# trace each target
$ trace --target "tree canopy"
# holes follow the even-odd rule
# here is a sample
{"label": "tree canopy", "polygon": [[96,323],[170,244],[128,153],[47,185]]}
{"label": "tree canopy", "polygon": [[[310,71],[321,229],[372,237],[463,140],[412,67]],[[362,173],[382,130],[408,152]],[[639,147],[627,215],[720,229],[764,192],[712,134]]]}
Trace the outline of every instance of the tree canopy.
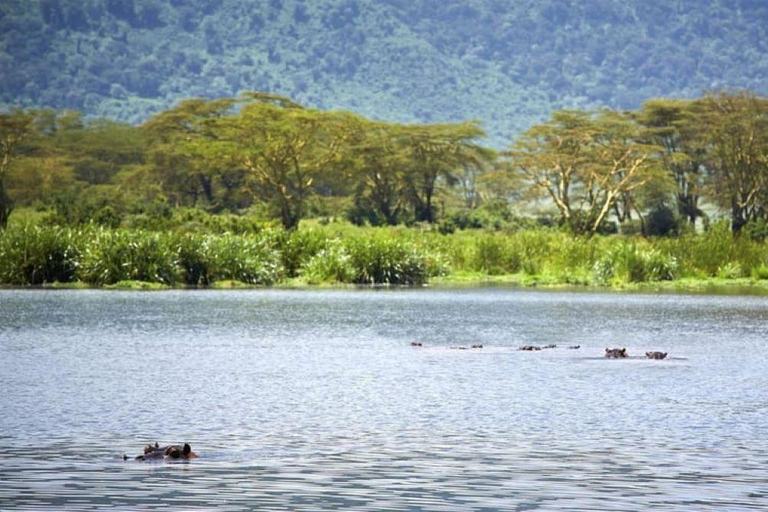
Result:
{"label": "tree canopy", "polygon": [[312,108],[350,110],[372,118],[404,123],[435,123],[482,119],[491,145],[501,149],[511,137],[562,109],[634,109],[653,97],[696,97],[708,89],[741,88],[768,95],[768,54],[768,4],[761,0],[700,1],[696,0],[607,0],[583,2],[560,0],[446,0],[438,2],[431,0],[225,0],[218,2],[196,0],[6,0],[0,3],[0,103],[30,108],[44,106],[82,111],[87,115],[138,124],[187,97],[234,97],[242,90],[260,90],[288,96]]}

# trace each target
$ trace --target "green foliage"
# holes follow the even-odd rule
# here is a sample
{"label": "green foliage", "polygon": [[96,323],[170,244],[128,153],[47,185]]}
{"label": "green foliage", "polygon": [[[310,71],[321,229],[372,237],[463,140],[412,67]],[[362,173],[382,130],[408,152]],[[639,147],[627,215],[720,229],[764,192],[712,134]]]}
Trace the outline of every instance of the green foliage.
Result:
{"label": "green foliage", "polygon": [[287,277],[295,277],[299,275],[300,271],[314,256],[323,251],[328,242],[327,236],[323,233],[319,231],[308,229],[310,230],[290,231],[283,231],[276,234],[274,241],[276,248],[279,252],[282,266]]}
{"label": "green foliage", "polygon": [[85,232],[54,228],[45,228],[40,226],[27,224],[16,228],[0,232],[0,284],[23,285],[35,285],[58,282],[69,282],[73,280],[77,272],[84,240],[88,236]]}
{"label": "green foliage", "polygon": [[344,240],[344,247],[349,255],[349,263],[352,269],[352,282],[362,284],[416,285],[425,283],[431,277],[439,275],[445,271],[444,265],[439,257],[428,257],[426,253],[414,245],[412,241],[384,233],[363,237],[357,237]]}
{"label": "green foliage", "polygon": [[98,285],[112,284],[122,281],[142,281],[172,284],[177,281],[178,257],[172,235],[155,233],[135,232],[116,230],[94,229],[89,234],[89,241],[82,250],[82,257],[77,275],[83,281]]}
{"label": "green foliage", "polygon": [[678,238],[629,239],[613,236],[575,237],[559,230],[541,229],[503,233],[463,231],[447,236],[431,231],[379,228],[328,227],[289,231],[266,229],[256,234],[203,234],[172,232],[128,231],[123,229],[46,227],[19,222],[0,234],[0,285],[37,285],[80,281],[95,286],[110,286],[122,283],[155,283],[166,286],[221,286],[231,282],[243,285],[271,285],[294,276],[309,283],[343,283],[407,285],[422,284],[435,277],[465,272],[475,276],[517,275],[519,279],[534,282],[617,285],[674,280],[680,278],[767,278],[768,250],[766,243],[732,235],[727,222],[718,222],[705,235],[686,234]]}
{"label": "green foliage", "polygon": [[751,276],[756,279],[761,280],[768,280],[768,265],[762,263],[761,265],[752,269]]}
{"label": "green foliage", "polygon": [[707,231],[705,236],[686,235],[674,240],[670,240],[665,244],[668,248],[668,252],[674,256],[680,263],[686,275],[697,275],[713,277],[732,260],[734,241],[728,222],[723,220],[713,223]]}
{"label": "green foliage", "polygon": [[355,281],[355,269],[353,268],[350,255],[344,246],[337,240],[326,244],[324,248],[310,258],[303,266],[301,270],[301,275],[310,283],[350,283]]}
{"label": "green foliage", "polygon": [[671,209],[662,205],[651,210],[645,220],[645,230],[647,235],[652,236],[673,236],[679,234],[680,229],[679,220]]}
{"label": "green foliage", "polygon": [[210,285],[218,281],[232,280],[255,285],[270,285],[278,280],[281,270],[279,256],[272,248],[268,240],[264,236],[223,234],[225,235],[185,235],[180,239],[179,264],[182,269],[182,282],[192,285]]}
{"label": "green foliage", "polygon": [[594,277],[595,281],[602,284],[619,283],[639,283],[651,281],[673,280],[679,278],[679,267],[675,258],[651,247],[646,247],[634,242],[624,242],[613,245],[594,265]]}
{"label": "green foliage", "polygon": [[256,88],[290,96],[313,107],[350,109],[381,120],[430,122],[482,118],[496,146],[502,147],[512,133],[519,132],[563,106],[587,108],[605,105],[633,109],[649,97],[682,96],[711,87],[748,87],[764,93],[768,62],[763,58],[768,9],[763,1],[713,2],[655,0],[575,2],[472,1],[325,0],[316,2],[230,0],[218,3],[170,0],[115,1],[7,0],[0,4],[0,42],[5,51],[0,67],[0,102],[24,105],[47,105],[86,110],[90,116],[116,118],[136,123],[188,96],[233,96],[243,89]]}
{"label": "green foliage", "polygon": [[768,236],[768,220],[764,219],[757,219],[748,222],[742,229],[740,233],[751,240],[760,242],[765,241]]}
{"label": "green foliage", "polygon": [[472,260],[472,269],[484,272],[491,275],[518,273],[522,267],[522,258],[517,248],[516,244],[512,244],[510,239],[499,235],[486,234],[478,237],[475,243],[475,249]]}

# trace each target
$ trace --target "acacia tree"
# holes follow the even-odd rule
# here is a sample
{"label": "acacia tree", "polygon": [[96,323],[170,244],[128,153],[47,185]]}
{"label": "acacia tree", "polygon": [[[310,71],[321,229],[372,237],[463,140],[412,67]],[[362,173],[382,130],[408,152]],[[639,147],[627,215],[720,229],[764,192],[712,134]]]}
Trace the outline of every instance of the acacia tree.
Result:
{"label": "acacia tree", "polygon": [[254,192],[270,204],[286,229],[295,229],[305,214],[307,200],[313,195],[315,182],[325,174],[334,171],[341,160],[345,146],[359,118],[349,113],[326,112],[305,108],[285,98],[279,96],[257,93],[248,93],[249,102],[237,114],[209,123],[219,138],[219,142],[211,148],[222,156],[243,166],[246,170]]}
{"label": "acacia tree", "polygon": [[407,196],[414,210],[416,221],[435,222],[435,215],[433,201],[440,178],[449,186],[456,182],[456,172],[467,167],[481,167],[493,160],[494,152],[477,144],[476,140],[486,135],[476,121],[456,124],[443,124],[399,126],[396,135],[398,149],[401,153],[406,164],[405,184]]}
{"label": "acacia tree", "polygon": [[0,229],[5,229],[14,205],[7,193],[5,184],[12,165],[22,142],[32,134],[33,130],[34,116],[30,113],[19,110],[14,110],[7,113],[0,113]]}
{"label": "acacia tree", "polygon": [[709,173],[708,192],[717,204],[731,211],[732,232],[737,232],[749,221],[768,217],[768,99],[756,96],[751,92],[710,94],[695,103],[695,108],[699,127],[698,136],[701,144],[706,151],[706,163]]}
{"label": "acacia tree", "polygon": [[528,183],[528,192],[533,197],[548,196],[559,210],[562,220],[576,234],[594,234],[599,230],[610,213],[614,212],[620,221],[631,217],[631,210],[639,212],[634,195],[638,189],[659,176],[655,157],[659,148],[639,141],[639,127],[626,115],[610,111],[599,113],[571,111],[556,112],[548,122],[531,128],[505,154],[512,171]]}
{"label": "acacia tree", "polygon": [[664,175],[658,159],[660,148],[642,141],[640,127],[626,114],[613,111],[603,111],[594,120],[596,128],[594,141],[589,150],[589,165],[585,166],[581,178],[585,185],[588,216],[586,228],[590,234],[598,231],[610,212],[614,212],[619,223],[632,219],[632,211],[642,218],[637,191],[653,182],[664,182]]}
{"label": "acacia tree", "polygon": [[695,132],[696,118],[693,114],[693,102],[689,100],[653,99],[644,103],[637,116],[638,120],[645,129],[644,136],[650,143],[662,147],[661,161],[676,186],[675,193],[678,213],[689,221],[694,227],[697,219],[705,215],[699,207],[700,199],[704,184],[703,166],[704,162],[704,151],[696,142]]}
{"label": "acacia tree", "polygon": [[373,224],[384,223],[391,225],[397,225],[405,208],[405,170],[407,162],[398,146],[397,136],[398,126],[387,123],[369,123],[364,124],[364,128],[355,132],[348,155],[351,159],[349,167],[353,172],[353,178],[357,183],[354,200],[357,209],[365,212]]}
{"label": "acacia tree", "polygon": [[583,167],[589,165],[588,149],[596,135],[596,130],[592,122],[590,113],[578,111],[560,111],[554,113],[549,121],[532,127],[523,134],[512,146],[510,150],[503,153],[513,175],[519,175],[521,181],[528,184],[525,198],[535,198],[547,195],[557,208],[563,222],[571,227],[574,231],[578,231],[579,212],[572,198],[573,190],[577,185]]}
{"label": "acacia tree", "polygon": [[[220,136],[211,125],[212,121],[219,120],[231,114],[239,100],[232,98],[209,100],[197,98],[184,101],[177,106],[155,116],[141,127],[150,140],[149,160],[155,174],[163,184],[164,189],[177,204],[199,205],[201,201],[214,210],[232,205],[226,201],[227,195],[243,186],[243,178],[239,169],[228,167],[226,162],[210,151],[212,142],[216,142]],[[223,195],[217,193],[217,187],[223,187],[225,191]]]}

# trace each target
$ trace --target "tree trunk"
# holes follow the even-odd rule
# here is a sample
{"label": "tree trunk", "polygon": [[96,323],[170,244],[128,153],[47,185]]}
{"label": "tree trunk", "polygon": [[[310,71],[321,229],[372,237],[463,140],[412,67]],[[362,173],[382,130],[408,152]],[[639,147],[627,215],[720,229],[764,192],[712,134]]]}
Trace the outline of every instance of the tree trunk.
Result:
{"label": "tree trunk", "polygon": [[11,199],[7,195],[5,191],[4,185],[0,182],[0,229],[4,230],[7,227],[8,219],[13,209],[13,205]]}

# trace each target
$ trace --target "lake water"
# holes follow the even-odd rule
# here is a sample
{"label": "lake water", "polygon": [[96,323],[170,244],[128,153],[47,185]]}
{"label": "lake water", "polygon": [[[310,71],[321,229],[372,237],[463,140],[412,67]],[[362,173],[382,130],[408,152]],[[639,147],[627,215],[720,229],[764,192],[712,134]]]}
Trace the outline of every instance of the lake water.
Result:
{"label": "lake water", "polygon": [[[186,510],[327,510],[765,510],[768,506],[768,302],[767,298],[527,291],[504,288],[447,290],[280,290],[129,292],[111,291],[0,291],[0,509],[137,510],[171,507]],[[153,441],[190,444],[200,458],[181,463],[122,461]],[[602,358],[605,347],[626,347],[633,357],[654,349],[670,353],[666,360]],[[517,351],[518,345],[553,343],[560,347],[538,352]],[[449,347],[482,343],[483,349],[457,350]]]}

